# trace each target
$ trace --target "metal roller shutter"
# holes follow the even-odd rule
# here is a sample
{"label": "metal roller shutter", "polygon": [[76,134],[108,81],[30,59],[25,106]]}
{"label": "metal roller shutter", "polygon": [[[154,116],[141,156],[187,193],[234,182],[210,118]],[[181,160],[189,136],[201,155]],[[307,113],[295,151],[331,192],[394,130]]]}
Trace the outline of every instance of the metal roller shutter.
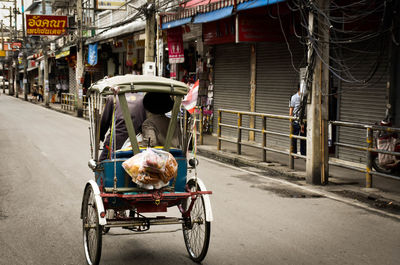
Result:
{"label": "metal roller shutter", "polygon": [[[297,92],[297,87],[300,77],[299,73],[293,69],[291,58],[285,43],[271,43],[258,43],[256,47],[256,66],[257,70],[256,75],[256,112],[271,114],[289,115],[289,102],[292,95]],[[305,50],[296,39],[289,43],[293,57],[293,63],[296,68],[304,67],[306,63]],[[282,133],[289,133],[289,122],[285,120],[267,119],[267,130]],[[267,145],[277,147],[286,151],[289,147],[289,138],[281,136],[267,135]],[[257,129],[262,127],[262,123],[261,119],[257,119],[256,125]],[[256,134],[256,142],[262,142],[261,134]]]}
{"label": "metal roller shutter", "polygon": [[[214,128],[217,128],[218,122],[218,114],[217,110],[221,108],[243,111],[249,111],[250,71],[250,46],[247,44],[226,44],[222,45],[217,45],[215,51],[215,63],[214,86]],[[234,125],[237,125],[237,116],[230,114],[223,113],[222,118],[222,123]],[[222,128],[222,136],[236,136],[238,132],[234,129],[228,128]],[[248,118],[243,118],[243,126],[248,127]]]}
{"label": "metal roller shutter", "polygon": [[[388,64],[382,61],[374,76],[367,86],[360,85],[355,83],[341,82],[341,90],[338,95],[339,99],[339,105],[338,120],[367,124],[373,124],[383,119],[385,115],[385,106],[388,101],[386,87]],[[377,58],[376,54],[372,53],[368,53],[362,54],[362,60],[360,60],[360,55],[357,56],[350,54],[344,54],[344,58],[355,58],[347,64],[352,66],[351,71],[354,77],[361,80],[366,78],[371,69],[376,62]],[[343,127],[339,127],[338,132],[338,142],[361,146],[366,146],[366,129],[356,129]],[[338,146],[337,153],[338,158],[356,162],[366,162],[366,152]]]}

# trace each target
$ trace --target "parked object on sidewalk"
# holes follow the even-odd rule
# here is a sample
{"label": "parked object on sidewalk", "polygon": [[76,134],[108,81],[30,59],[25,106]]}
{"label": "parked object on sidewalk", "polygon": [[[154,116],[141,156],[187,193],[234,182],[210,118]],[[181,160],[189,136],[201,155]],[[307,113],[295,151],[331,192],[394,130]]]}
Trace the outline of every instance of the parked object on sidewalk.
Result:
{"label": "parked object on sidewalk", "polygon": [[[375,170],[382,173],[389,174],[395,174],[400,176],[400,155],[396,155],[384,153],[372,152],[372,165]],[[375,136],[375,147],[380,150],[392,152],[400,153],[400,139],[397,133],[384,131],[378,131]],[[388,127],[392,127],[392,124],[385,119],[379,123],[382,126]]]}
{"label": "parked object on sidewalk", "polygon": [[[144,233],[154,225],[177,225],[182,228],[185,245],[191,259],[196,262],[201,262],[207,254],[210,237],[210,224],[213,219],[209,196],[211,192],[207,191],[204,184],[195,172],[189,175],[187,162],[185,150],[170,148],[177,122],[182,98],[188,91],[186,84],[174,80],[152,76],[126,75],[101,80],[91,86],[88,90],[88,103],[91,158],[88,164],[95,174],[95,180],[89,180],[85,186],[81,211],[85,257],[88,264],[99,264],[102,250],[102,236],[107,234],[110,228],[121,227],[134,232]],[[163,93],[174,97],[170,121],[167,132],[164,146],[153,149],[139,148],[135,130],[134,123],[131,118],[125,93],[138,93],[140,92]],[[112,126],[111,133],[110,158],[102,161],[97,160],[100,149],[100,120],[102,108],[102,96],[109,94],[115,103],[118,96],[122,115],[131,143],[132,148],[127,150],[118,150],[115,138],[117,126]],[[159,216],[159,212],[167,212],[168,207],[177,206],[179,211],[178,216]],[[116,104],[113,104],[112,119],[114,125],[116,120]],[[143,185],[153,184],[152,190],[144,189]],[[157,213],[157,215],[144,216],[148,213]],[[132,177],[125,172],[124,167]],[[163,185],[158,185],[160,179]]]}
{"label": "parked object on sidewalk", "polygon": [[[0,76],[0,85],[1,89],[8,89],[9,85],[9,83],[7,79],[5,79],[4,78],[3,76]],[[3,79],[4,79],[4,83],[4,88],[3,85]]]}

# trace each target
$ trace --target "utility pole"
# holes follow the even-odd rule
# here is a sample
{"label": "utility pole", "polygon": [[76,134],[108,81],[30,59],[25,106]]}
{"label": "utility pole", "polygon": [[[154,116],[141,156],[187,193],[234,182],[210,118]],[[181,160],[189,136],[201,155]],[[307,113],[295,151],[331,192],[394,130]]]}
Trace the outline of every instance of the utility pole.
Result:
{"label": "utility pole", "polygon": [[[2,62],[2,71],[3,81],[2,79],[3,85],[2,83],[3,89],[3,94],[5,94],[5,61],[4,63],[5,57],[4,60]],[[1,30],[2,46],[2,51],[4,51],[4,38],[3,25],[3,21],[1,21]]]}
{"label": "utility pole", "polygon": [[77,17],[78,33],[77,54],[76,77],[76,83],[77,87],[75,91],[75,97],[77,108],[77,114],[78,118],[83,116],[83,101],[82,103],[83,95],[83,82],[84,62],[83,54],[84,54],[83,48],[82,33],[83,13],[82,4],[82,0],[77,0]]}
{"label": "utility pole", "polygon": [[[19,72],[18,61],[18,57],[14,54],[13,59],[15,63],[15,73],[14,77],[15,85],[14,94],[15,92],[15,97],[18,98],[19,96],[18,82],[19,78]],[[18,35],[17,20],[17,16],[18,12],[17,7],[17,2],[18,1],[14,0],[14,18],[15,34],[15,38],[16,42],[18,39]],[[19,51],[14,51],[14,53],[16,53]]]}
{"label": "utility pole", "polygon": [[[43,82],[44,96],[45,106],[48,107],[49,107],[49,78],[48,74],[49,74],[48,64],[47,43],[45,43],[44,39],[42,39],[43,43],[42,49],[43,53],[44,67]],[[42,14],[45,15],[46,13],[46,4],[45,0],[42,0]],[[38,70],[41,71],[41,69]]]}
{"label": "utility pole", "polygon": [[[9,59],[9,94],[10,96],[13,95],[14,91],[13,93],[14,86],[12,64],[13,56],[11,56],[11,60]],[[12,38],[11,29],[12,31],[12,7],[9,8],[10,14],[10,19],[9,36],[9,42],[11,42]],[[11,52],[13,51],[9,51],[9,54],[13,53]]]}
{"label": "utility pole", "polygon": [[27,79],[28,81],[27,74],[27,41],[25,29],[25,23],[24,4],[24,0],[21,0],[22,16],[22,22],[23,42],[23,50],[22,48],[23,56],[23,68],[24,66],[23,73],[23,82],[24,100],[27,101],[28,101],[28,94]]}
{"label": "utility pole", "polygon": [[[328,164],[328,99],[329,77],[329,25],[323,15],[318,14],[316,29],[314,29],[314,15],[312,10],[309,15],[309,34],[314,38],[310,38],[310,42],[314,44],[309,45],[309,49],[318,49],[319,56],[316,55],[314,67],[311,94],[311,103],[307,105],[307,152],[306,175],[306,182],[313,184],[327,184],[329,171]],[[328,13],[329,4],[330,0],[316,0],[314,4],[318,5],[318,9]],[[316,38],[315,30],[317,30],[319,38]],[[309,50],[309,54],[314,51]],[[316,39],[319,42],[315,43]]]}
{"label": "utility pole", "polygon": [[144,62],[154,62],[155,60],[155,38],[156,40],[155,31],[155,25],[156,21],[155,18],[155,1],[153,0],[147,0],[147,12],[146,16],[145,37],[145,58]]}

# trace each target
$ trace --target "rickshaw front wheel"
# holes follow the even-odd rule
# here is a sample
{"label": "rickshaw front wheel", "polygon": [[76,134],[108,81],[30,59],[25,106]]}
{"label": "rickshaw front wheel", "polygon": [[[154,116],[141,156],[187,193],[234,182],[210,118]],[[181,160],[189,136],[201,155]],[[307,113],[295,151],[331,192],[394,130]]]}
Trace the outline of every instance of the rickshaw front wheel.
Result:
{"label": "rickshaw front wheel", "polygon": [[[190,225],[186,224],[183,224],[183,234],[186,247],[187,250],[191,259],[196,262],[201,262],[205,257],[207,253],[209,245],[210,237],[210,222],[206,221],[206,212],[204,200],[201,194],[195,201],[192,209],[190,215]],[[192,191],[200,190],[200,187],[192,180],[188,182],[188,188]],[[190,196],[184,201],[182,205],[185,210],[187,210],[191,203],[192,200]]]}
{"label": "rickshaw front wheel", "polygon": [[84,250],[87,264],[91,265],[95,265],[99,264],[101,255],[102,243],[102,227],[99,223],[97,208],[95,197],[92,187],[88,186],[85,190],[83,201],[83,213],[82,217],[83,223],[83,238]]}

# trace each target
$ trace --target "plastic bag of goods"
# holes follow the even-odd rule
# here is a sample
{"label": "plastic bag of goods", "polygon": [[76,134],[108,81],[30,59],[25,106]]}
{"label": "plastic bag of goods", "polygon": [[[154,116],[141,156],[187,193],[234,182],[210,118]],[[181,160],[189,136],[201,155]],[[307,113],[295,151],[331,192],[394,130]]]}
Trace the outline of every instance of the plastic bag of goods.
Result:
{"label": "plastic bag of goods", "polygon": [[[393,152],[395,148],[396,142],[396,138],[392,137],[381,137],[383,138],[378,138],[377,143],[377,148],[383,150]],[[396,159],[394,155],[385,154],[381,153],[378,153],[378,161],[381,166],[384,166],[395,162],[395,158]]]}
{"label": "plastic bag of goods", "polygon": [[160,150],[150,148],[140,153],[135,155],[129,159],[122,163],[122,165],[126,172],[132,177],[132,181],[140,187],[147,189],[158,189],[162,187],[167,186],[169,181],[177,176],[177,169],[178,165],[174,157],[170,153]]}

